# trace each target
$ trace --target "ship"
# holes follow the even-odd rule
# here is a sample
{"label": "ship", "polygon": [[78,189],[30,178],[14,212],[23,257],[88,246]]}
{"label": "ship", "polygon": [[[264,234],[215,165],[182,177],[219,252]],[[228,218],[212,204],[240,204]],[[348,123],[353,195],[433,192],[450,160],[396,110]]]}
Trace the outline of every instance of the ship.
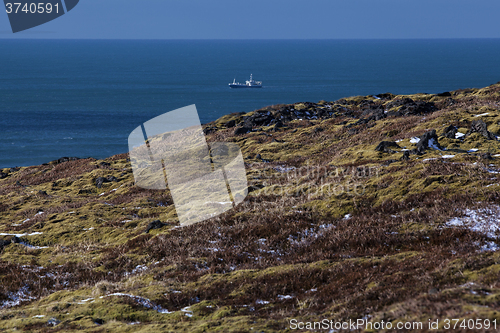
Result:
{"label": "ship", "polygon": [[232,83],[229,83],[229,87],[232,88],[262,88],[262,82],[260,81],[254,81],[251,73],[249,81],[248,79],[245,84],[237,82],[236,83],[235,78]]}

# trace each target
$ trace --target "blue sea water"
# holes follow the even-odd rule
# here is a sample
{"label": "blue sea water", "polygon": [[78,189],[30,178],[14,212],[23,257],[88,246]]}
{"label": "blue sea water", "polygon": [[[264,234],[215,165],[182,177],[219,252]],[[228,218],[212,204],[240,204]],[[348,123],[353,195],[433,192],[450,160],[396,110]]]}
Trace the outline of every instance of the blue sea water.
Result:
{"label": "blue sea water", "polygon": [[[126,152],[128,135],[136,127],[153,117],[190,104],[196,104],[203,124],[228,113],[254,110],[268,105],[304,101],[335,100],[345,96],[374,94],[389,92],[400,94],[421,92],[434,93],[463,88],[486,86],[500,81],[500,39],[486,40],[248,40],[244,41],[224,40],[195,41],[83,40],[0,40],[0,167],[24,166],[44,163],[65,156],[105,158],[111,155]],[[264,89],[228,89],[228,83],[234,79],[243,83],[251,73],[264,84]]]}

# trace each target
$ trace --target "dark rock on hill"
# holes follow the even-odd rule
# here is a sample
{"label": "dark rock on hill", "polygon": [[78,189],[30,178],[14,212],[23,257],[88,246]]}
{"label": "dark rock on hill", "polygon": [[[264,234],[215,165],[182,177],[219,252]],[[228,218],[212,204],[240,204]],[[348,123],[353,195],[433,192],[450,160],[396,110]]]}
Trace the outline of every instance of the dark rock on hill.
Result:
{"label": "dark rock on hill", "polygon": [[251,127],[244,126],[236,128],[234,134],[236,135],[240,135],[245,134],[251,131]]}
{"label": "dark rock on hill", "polygon": [[146,228],[144,232],[147,233],[149,233],[149,231],[155,229],[159,229],[163,227],[168,225],[167,223],[163,223],[159,220],[155,220],[151,222],[150,222]]}
{"label": "dark rock on hill", "polygon": [[482,120],[477,120],[472,122],[471,127],[468,133],[467,132],[467,136],[473,133],[479,133],[489,140],[496,140],[496,136],[492,133],[487,130],[487,126],[485,122]]}
{"label": "dark rock on hill", "polygon": [[420,137],[420,141],[417,144],[417,148],[418,152],[423,153],[424,153],[427,148],[431,148],[435,147],[441,150],[442,150],[442,148],[439,143],[437,134],[435,129],[432,130],[427,132],[423,135]]}
{"label": "dark rock on hill", "polygon": [[78,160],[81,158],[75,157],[64,157],[60,158],[58,160],[54,161],[56,164],[64,163],[65,162]]}
{"label": "dark rock on hill", "polygon": [[454,139],[457,132],[457,128],[455,126],[451,125],[447,127],[444,130],[442,135],[447,138]]}
{"label": "dark rock on hill", "polygon": [[410,160],[410,151],[404,151],[403,153],[403,157],[402,155],[401,160],[407,161]]}
{"label": "dark rock on hill", "polygon": [[231,120],[225,123],[226,128],[231,128],[235,126],[236,125],[236,121],[235,120]]}
{"label": "dark rock on hill", "polygon": [[383,141],[379,143],[375,149],[376,151],[383,152],[394,152],[389,148],[401,148],[396,142],[388,141]]}
{"label": "dark rock on hill", "polygon": [[98,177],[95,181],[96,186],[97,188],[101,188],[104,183],[112,182],[116,182],[119,180],[115,177],[113,176],[110,176],[106,177]]}

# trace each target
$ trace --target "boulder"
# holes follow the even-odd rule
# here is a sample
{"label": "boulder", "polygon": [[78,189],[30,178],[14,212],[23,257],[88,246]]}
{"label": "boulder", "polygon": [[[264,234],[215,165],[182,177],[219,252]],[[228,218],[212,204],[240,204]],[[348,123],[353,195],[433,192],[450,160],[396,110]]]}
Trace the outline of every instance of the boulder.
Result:
{"label": "boulder", "polygon": [[492,157],[490,152],[488,152],[481,155],[482,160],[483,159],[488,160],[493,160],[494,158]]}
{"label": "boulder", "polygon": [[403,157],[402,155],[401,160],[407,161],[410,160],[410,151],[404,151],[403,153]]}
{"label": "boulder", "polygon": [[379,143],[375,149],[376,151],[383,152],[393,152],[390,148],[401,148],[396,142],[390,141],[383,141]]}
{"label": "boulder", "polygon": [[70,161],[78,160],[80,158],[76,157],[62,157],[55,161],[58,164]]}
{"label": "boulder", "polygon": [[149,233],[149,231],[155,229],[159,229],[167,225],[166,223],[163,223],[159,220],[155,220],[151,222],[150,222],[146,228],[145,231],[145,233]]}
{"label": "boulder", "polygon": [[469,131],[466,135],[467,136],[473,133],[479,133],[489,140],[496,140],[496,136],[492,133],[487,130],[487,126],[486,123],[482,120],[477,120],[472,122],[471,127]]}
{"label": "boulder", "polygon": [[425,133],[420,137],[420,141],[417,144],[417,151],[421,153],[424,153],[427,148],[432,148],[442,150],[442,148],[439,143],[437,134],[435,129],[432,130]]}
{"label": "boulder", "polygon": [[[386,104],[385,109],[389,110],[396,107],[400,107],[397,112],[400,112],[400,115],[420,115],[429,113],[438,110],[433,102],[415,101],[410,98],[404,98],[402,99],[398,99],[393,101]],[[395,115],[394,111],[391,115]]]}
{"label": "boulder", "polygon": [[451,125],[447,127],[444,130],[442,135],[447,138],[453,139],[457,138],[455,136],[457,132],[457,128],[455,126]]}
{"label": "boulder", "polygon": [[0,251],[2,251],[4,247],[12,243],[13,242],[9,239],[10,240],[5,239],[1,239],[0,242]]}
{"label": "boulder", "polygon": [[240,127],[236,128],[234,134],[236,135],[240,135],[245,134],[251,131],[251,127],[241,126],[243,127]]}
{"label": "boulder", "polygon": [[104,183],[112,182],[116,182],[119,180],[115,177],[113,176],[112,176],[105,177],[98,177],[95,181],[96,186],[97,188],[101,188]]}
{"label": "boulder", "polygon": [[227,128],[231,128],[235,126],[236,125],[236,121],[234,119],[232,120],[231,120],[225,123],[225,127]]}

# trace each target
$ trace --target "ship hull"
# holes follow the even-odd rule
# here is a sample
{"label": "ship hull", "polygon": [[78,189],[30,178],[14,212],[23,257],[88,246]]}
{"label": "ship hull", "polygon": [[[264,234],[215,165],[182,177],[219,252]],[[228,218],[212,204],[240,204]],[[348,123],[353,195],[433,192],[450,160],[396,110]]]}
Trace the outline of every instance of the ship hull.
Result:
{"label": "ship hull", "polygon": [[229,84],[229,87],[232,88],[262,88],[262,86],[261,85],[257,86],[259,85],[253,86],[241,85],[237,85]]}

